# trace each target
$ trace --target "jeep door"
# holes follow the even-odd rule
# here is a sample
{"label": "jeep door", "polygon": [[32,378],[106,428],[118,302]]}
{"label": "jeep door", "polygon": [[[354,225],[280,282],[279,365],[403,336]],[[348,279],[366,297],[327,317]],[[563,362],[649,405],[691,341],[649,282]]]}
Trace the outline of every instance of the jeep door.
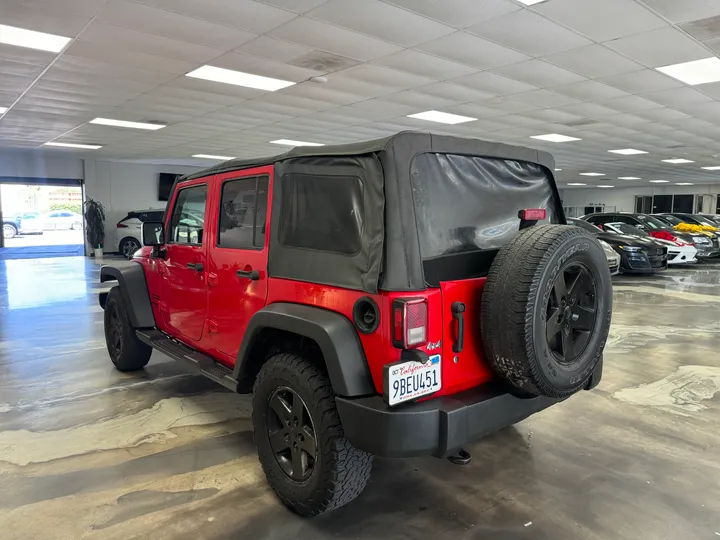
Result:
{"label": "jeep door", "polygon": [[267,240],[270,185],[273,166],[220,174],[216,178],[219,201],[213,217],[219,228],[209,243],[210,247],[207,283],[208,291],[208,345],[230,364],[234,364],[245,330],[252,316],[266,304],[268,278],[267,273],[268,251]]}
{"label": "jeep door", "polygon": [[201,179],[178,187],[174,195],[174,203],[168,213],[166,228],[166,257],[161,263],[162,284],[160,308],[166,323],[170,329],[188,339],[196,341],[201,339],[205,322],[207,291],[205,283],[206,247],[208,240],[205,235],[206,227],[206,209],[208,201],[210,179]]}

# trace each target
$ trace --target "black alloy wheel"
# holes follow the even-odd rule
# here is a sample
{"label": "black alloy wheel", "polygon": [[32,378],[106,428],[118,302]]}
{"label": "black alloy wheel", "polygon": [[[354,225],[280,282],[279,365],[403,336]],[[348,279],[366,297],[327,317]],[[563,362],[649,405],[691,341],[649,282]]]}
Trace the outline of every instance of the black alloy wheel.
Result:
{"label": "black alloy wheel", "polygon": [[553,288],[548,302],[546,314],[546,334],[548,347],[559,363],[564,365],[571,364],[583,353],[590,339],[591,333],[594,327],[598,306],[597,293],[595,280],[589,268],[581,263],[573,263],[561,270],[553,283]]}
{"label": "black alloy wheel", "polygon": [[317,460],[317,447],[315,430],[307,406],[299,395],[291,389],[286,387],[279,387],[273,394],[268,403],[268,421],[267,428],[270,445],[276,461],[286,475],[295,482],[306,482],[312,474]]}

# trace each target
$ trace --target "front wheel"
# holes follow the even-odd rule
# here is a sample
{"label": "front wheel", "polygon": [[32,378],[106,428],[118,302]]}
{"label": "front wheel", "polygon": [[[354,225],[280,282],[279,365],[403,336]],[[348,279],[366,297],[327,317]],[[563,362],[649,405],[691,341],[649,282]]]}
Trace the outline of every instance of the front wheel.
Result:
{"label": "front wheel", "polygon": [[113,287],[109,292],[105,303],[104,324],[105,336],[108,352],[113,363],[119,371],[132,371],[144,368],[149,361],[152,351],[151,347],[139,340],[130,322],[122,295],[118,287]]}
{"label": "front wheel", "polygon": [[82,229],[82,223],[80,222],[74,222],[73,224],[72,222],[71,229],[74,230],[78,230]]}
{"label": "front wheel", "polygon": [[4,224],[3,227],[3,236],[5,239],[9,239],[14,238],[17,234],[17,229],[12,225],[8,224]]}
{"label": "front wheel", "polygon": [[372,466],[372,455],[354,448],[344,436],[330,382],[326,374],[313,363],[303,357],[291,354],[280,354],[268,360],[259,373],[254,385],[253,408],[253,424],[259,459],[270,485],[284,504],[301,516],[314,516],[340,507],[354,500],[364,489],[369,479]]}

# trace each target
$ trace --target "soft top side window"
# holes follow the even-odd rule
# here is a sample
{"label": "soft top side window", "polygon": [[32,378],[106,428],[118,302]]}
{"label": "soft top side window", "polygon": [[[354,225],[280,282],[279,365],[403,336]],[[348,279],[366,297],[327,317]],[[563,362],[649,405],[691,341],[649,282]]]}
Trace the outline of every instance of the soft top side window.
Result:
{"label": "soft top side window", "polygon": [[176,244],[185,244],[198,245],[202,244],[203,238],[206,205],[208,188],[206,184],[203,184],[180,189],[177,195],[170,225],[170,235],[167,243]]}

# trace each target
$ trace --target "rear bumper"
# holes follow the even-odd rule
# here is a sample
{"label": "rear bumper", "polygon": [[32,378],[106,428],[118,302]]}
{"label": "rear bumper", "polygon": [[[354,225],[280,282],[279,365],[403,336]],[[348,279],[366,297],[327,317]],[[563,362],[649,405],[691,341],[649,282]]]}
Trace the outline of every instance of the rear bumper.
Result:
{"label": "rear bumper", "polygon": [[[337,397],[336,402],[345,435],[354,447],[382,457],[406,457],[428,455],[442,457],[474,440],[521,421],[533,414],[562,401],[545,397],[521,398],[510,394],[495,385],[486,385],[454,395],[390,408],[380,396],[351,399]],[[587,386],[588,391],[598,385],[602,374],[602,359]]]}

